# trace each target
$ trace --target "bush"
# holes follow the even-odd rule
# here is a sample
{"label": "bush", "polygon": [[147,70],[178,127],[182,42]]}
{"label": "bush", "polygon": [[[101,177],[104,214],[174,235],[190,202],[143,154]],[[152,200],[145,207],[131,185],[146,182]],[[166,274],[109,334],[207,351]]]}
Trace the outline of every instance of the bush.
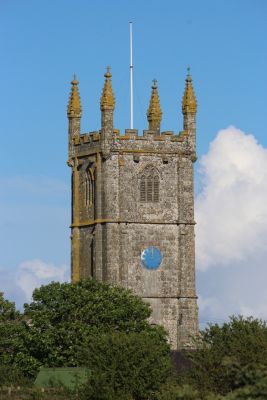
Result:
{"label": "bush", "polygon": [[[245,386],[248,382],[248,376],[244,375],[244,369],[248,368],[252,371],[267,365],[267,329],[266,322],[257,319],[238,317],[231,317],[230,322],[220,326],[216,324],[210,326],[202,332],[201,337],[198,343],[198,350],[190,354],[193,364],[193,369],[185,376],[185,381],[194,385],[203,394],[210,392],[223,395],[239,387]],[[243,376],[243,381],[240,380],[240,376]]]}
{"label": "bush", "polygon": [[151,332],[131,333],[128,334],[124,332],[104,334],[94,338],[90,343],[87,353],[81,355],[84,364],[88,366],[91,372],[88,382],[81,392],[79,397],[83,400],[91,399],[98,400],[123,399],[146,399],[151,398],[159,388],[167,379],[170,375],[172,370],[169,347],[156,330]]}

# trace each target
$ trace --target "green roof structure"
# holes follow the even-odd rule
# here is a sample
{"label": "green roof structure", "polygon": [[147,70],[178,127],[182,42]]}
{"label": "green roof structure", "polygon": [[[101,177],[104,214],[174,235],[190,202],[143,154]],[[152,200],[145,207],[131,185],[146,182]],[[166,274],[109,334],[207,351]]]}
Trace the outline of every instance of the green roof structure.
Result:
{"label": "green roof structure", "polygon": [[74,389],[84,384],[87,380],[89,375],[89,371],[87,368],[77,367],[67,367],[63,368],[41,368],[34,383],[34,386],[39,388],[64,387],[70,389]]}

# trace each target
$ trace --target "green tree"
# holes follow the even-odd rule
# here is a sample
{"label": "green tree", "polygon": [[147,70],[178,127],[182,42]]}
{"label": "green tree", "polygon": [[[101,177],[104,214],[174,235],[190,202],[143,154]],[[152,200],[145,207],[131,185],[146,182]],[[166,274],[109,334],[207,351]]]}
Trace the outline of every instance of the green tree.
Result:
{"label": "green tree", "polygon": [[153,329],[149,331],[125,333],[127,332],[118,332],[98,335],[91,341],[87,351],[80,355],[84,364],[88,366],[91,372],[88,382],[79,395],[82,400],[98,400],[133,399],[138,400],[151,399],[160,387],[172,373],[172,368],[169,353],[169,347],[159,334],[157,330]]}
{"label": "green tree", "polygon": [[151,313],[151,307],[130,291],[117,287],[108,285],[89,278],[76,283],[52,283],[35,290],[33,294],[33,303],[25,305],[25,315],[30,322],[27,326],[27,344],[30,349],[30,354],[44,366],[50,367],[73,366],[80,365],[80,354],[89,347],[95,336],[104,333],[119,332],[132,333],[147,332],[156,333],[164,343],[166,334],[161,327],[153,327],[146,321]]}
{"label": "green tree", "polygon": [[191,386],[187,384],[181,386],[176,383],[167,381],[166,384],[162,385],[162,386],[156,396],[156,400],[198,400],[200,399],[199,394],[199,392]]}
{"label": "green tree", "polygon": [[267,366],[267,327],[266,322],[257,319],[249,318],[244,318],[240,316],[231,318],[229,323],[224,323],[221,327],[217,324],[211,325],[202,332],[198,344],[198,349],[190,355],[193,363],[193,367],[189,374],[186,375],[185,381],[191,383],[201,391],[202,395],[209,392],[223,395],[237,388],[244,386],[248,384],[248,375],[243,374],[245,369],[256,370]]}
{"label": "green tree", "polygon": [[171,371],[170,350],[165,331],[160,326],[151,326],[147,321],[152,309],[138,297],[128,290],[99,282],[89,278],[76,283],[52,283],[35,290],[33,294],[33,303],[25,305],[25,316],[28,322],[26,340],[29,355],[42,365],[49,367],[74,366],[85,366],[89,368],[90,372],[88,383],[79,395],[83,399],[141,399],[146,399],[148,395],[154,393],[167,378]]}
{"label": "green tree", "polygon": [[241,388],[234,391],[223,398],[225,400],[266,400],[267,398],[267,378],[266,376],[263,378],[259,379],[252,385],[247,385]]}
{"label": "green tree", "polygon": [[36,367],[32,368],[32,364],[36,361],[30,357],[25,346],[25,338],[26,332],[25,323],[23,319],[23,315],[16,310],[14,303],[9,301],[4,298],[3,293],[0,293],[0,385],[7,385],[15,383],[18,384],[25,382],[24,373],[26,370],[29,376],[36,370]]}
{"label": "green tree", "polygon": [[0,293],[0,323],[9,321],[13,321],[17,319],[20,315],[20,313],[16,310],[15,305],[15,303],[9,301],[4,298],[4,295],[1,291]]}

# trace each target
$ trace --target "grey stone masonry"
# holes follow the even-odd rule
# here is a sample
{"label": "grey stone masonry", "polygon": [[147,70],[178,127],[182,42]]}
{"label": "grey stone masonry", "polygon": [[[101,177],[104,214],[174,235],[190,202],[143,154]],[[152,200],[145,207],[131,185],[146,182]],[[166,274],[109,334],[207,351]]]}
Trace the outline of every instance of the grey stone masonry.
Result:
{"label": "grey stone masonry", "polygon": [[[153,310],[150,323],[163,325],[168,333],[172,349],[193,348],[193,338],[198,334],[198,312],[195,281],[194,188],[194,175],[193,164],[196,158],[195,151],[195,114],[184,114],[184,131],[176,135],[172,132],[144,131],[142,136],[135,130],[126,129],[124,136],[113,128],[113,110],[103,110],[101,131],[79,135],[70,133],[69,154],[68,164],[72,167],[72,281],[92,276],[99,280],[129,288],[151,304]],[[161,261],[157,267],[149,268],[143,261],[142,256],[147,249],[155,249],[161,254]],[[78,124],[71,122],[76,130]]]}

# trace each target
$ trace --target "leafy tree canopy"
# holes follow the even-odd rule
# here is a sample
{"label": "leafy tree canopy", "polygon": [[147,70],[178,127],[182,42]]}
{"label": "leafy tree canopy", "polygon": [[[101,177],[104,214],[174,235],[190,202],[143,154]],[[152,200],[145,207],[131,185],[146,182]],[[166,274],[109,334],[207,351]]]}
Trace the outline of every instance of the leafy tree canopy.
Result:
{"label": "leafy tree canopy", "polygon": [[254,366],[254,368],[250,368],[253,366],[249,366],[240,370],[238,376],[239,374],[239,383],[238,381],[240,387],[229,394],[225,398],[225,400],[255,400],[253,399],[262,400],[267,400],[267,368]]}
{"label": "leafy tree canopy", "polygon": [[[25,311],[23,315],[16,312],[14,304],[1,297],[3,323],[0,322],[0,370],[14,370],[13,377],[18,383],[17,372],[28,377],[34,378],[40,366],[52,367],[77,366],[88,366],[92,371],[94,377],[110,387],[110,382],[114,383],[115,392],[129,388],[135,392],[141,388],[146,392],[155,388],[166,379],[167,373],[170,369],[169,347],[164,330],[160,327],[151,326],[147,320],[151,313],[151,307],[133,293],[122,288],[111,286],[94,280],[90,279],[74,283],[52,283],[35,290],[33,294],[33,301],[29,304],[25,304]],[[4,375],[2,381],[7,383],[11,379]],[[95,381],[91,380],[91,391]]]}
{"label": "leafy tree canopy", "polygon": [[172,375],[169,353],[170,351],[163,328],[149,325],[147,319],[151,313],[150,306],[129,291],[88,279],[77,283],[52,283],[34,291],[32,303],[25,305],[25,313],[21,314],[15,309],[15,305],[7,300],[0,293],[0,385],[22,381],[22,375],[33,377],[40,366],[88,366],[91,372],[89,381],[79,394],[81,400],[147,400],[234,400],[267,399],[267,322],[252,318],[232,317],[229,323],[211,325],[202,332],[197,342],[197,350],[189,354],[193,365],[191,370],[178,377]]}
{"label": "leafy tree canopy", "polygon": [[29,357],[25,345],[25,337],[26,333],[25,324],[23,320],[23,315],[16,310],[14,303],[9,301],[4,298],[3,293],[0,293],[0,386],[5,384],[5,385],[13,383],[14,381],[18,384],[25,381],[23,372],[28,371],[29,365],[31,369],[33,359],[28,365]]}
{"label": "leafy tree canopy", "polygon": [[198,391],[191,386],[187,384],[180,386],[171,381],[167,381],[160,389],[157,393],[155,399],[156,400],[200,400],[200,396]]}
{"label": "leafy tree canopy", "polygon": [[193,363],[193,367],[186,379],[199,389],[202,393],[211,392],[217,393],[222,395],[250,383],[248,375],[244,372],[247,368],[253,371],[258,369],[267,367],[267,327],[266,322],[258,319],[240,317],[231,317],[230,323],[224,323],[221,327],[217,324],[211,325],[202,332],[201,337],[198,343],[198,350],[191,354],[191,358]]}
{"label": "leafy tree canopy", "polygon": [[81,360],[88,366],[91,373],[87,384],[79,394],[80,400],[110,400],[125,399],[145,400],[154,398],[154,394],[172,373],[172,368],[169,353],[169,347],[156,330],[149,332],[145,331],[137,333],[135,332],[128,334],[124,332],[118,332],[96,336],[90,343],[87,351],[81,354]]}
{"label": "leafy tree canopy", "polygon": [[146,332],[152,335],[157,334],[165,344],[165,333],[161,327],[153,327],[146,321],[152,312],[150,306],[142,301],[142,299],[125,289],[105,284],[89,278],[76,283],[52,283],[35,290],[33,294],[33,302],[25,305],[25,315],[30,322],[27,327],[27,340],[30,350],[30,355],[39,361],[42,365],[50,367],[73,366],[81,365],[80,354],[88,348],[96,335],[114,332],[137,333]]}
{"label": "leafy tree canopy", "polygon": [[15,303],[9,301],[4,298],[4,295],[1,291],[0,293],[0,323],[6,321],[11,321],[16,319],[19,317],[19,313],[16,309],[15,307]]}
{"label": "leafy tree canopy", "polygon": [[35,290],[33,293],[33,302],[30,304],[25,304],[25,314],[31,319],[34,326],[44,330],[48,327],[61,325],[61,323],[72,324],[76,322],[80,322],[104,331],[112,329],[120,331],[141,331],[149,326],[146,320],[151,315],[151,310],[149,305],[144,303],[140,298],[131,292],[119,287],[111,286],[92,279],[88,279],[75,283],[52,283]]}

